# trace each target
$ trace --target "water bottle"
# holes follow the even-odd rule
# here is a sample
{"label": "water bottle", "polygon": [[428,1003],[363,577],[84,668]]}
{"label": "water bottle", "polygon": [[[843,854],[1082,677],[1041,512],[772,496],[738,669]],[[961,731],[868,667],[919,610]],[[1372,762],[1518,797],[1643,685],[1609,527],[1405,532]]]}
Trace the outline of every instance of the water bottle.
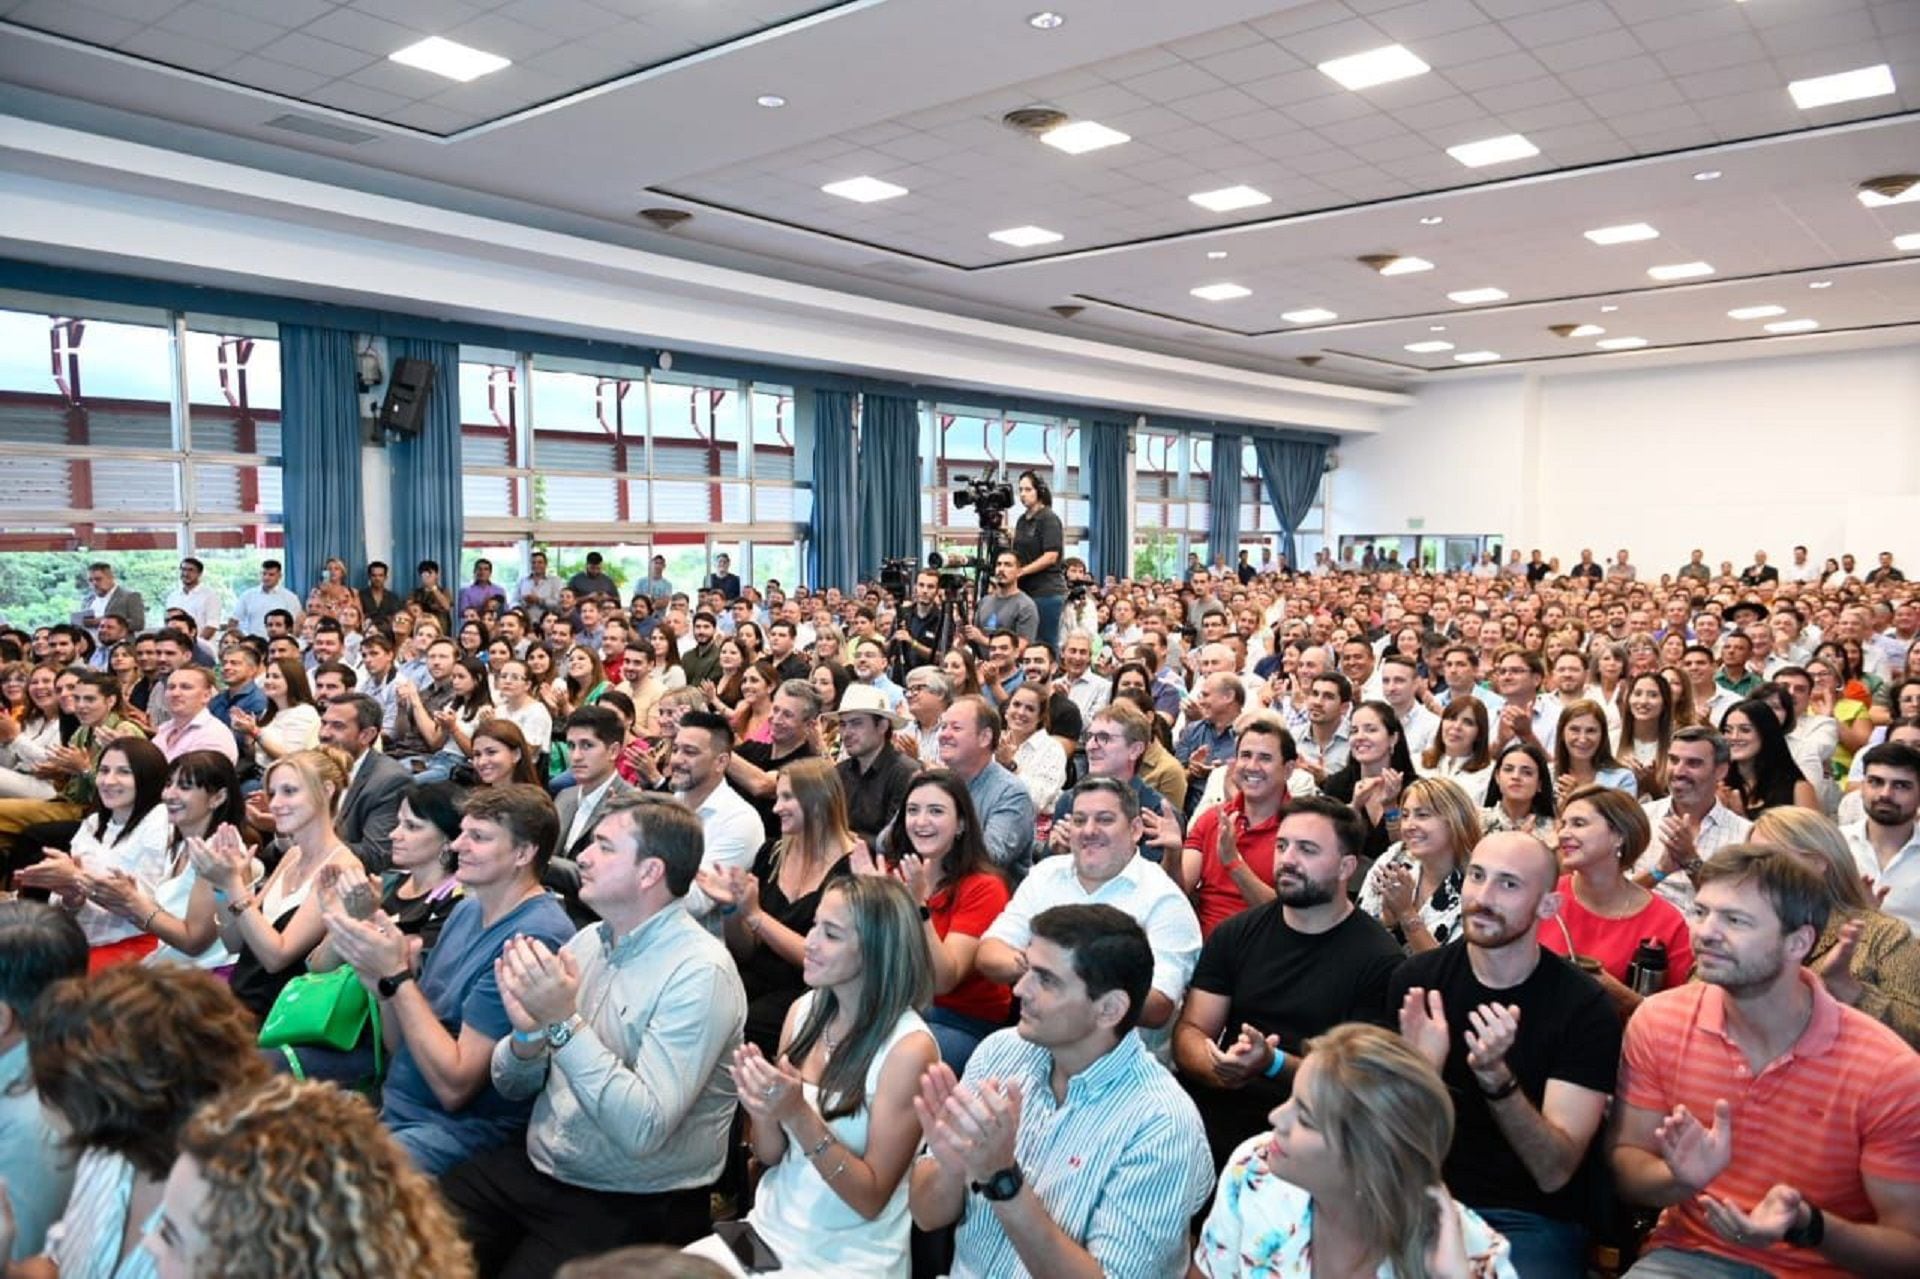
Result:
{"label": "water bottle", "polygon": [[1654,938],[1644,938],[1637,947],[1628,974],[1628,984],[1634,992],[1644,998],[1665,988],[1668,968],[1668,955],[1664,943]]}

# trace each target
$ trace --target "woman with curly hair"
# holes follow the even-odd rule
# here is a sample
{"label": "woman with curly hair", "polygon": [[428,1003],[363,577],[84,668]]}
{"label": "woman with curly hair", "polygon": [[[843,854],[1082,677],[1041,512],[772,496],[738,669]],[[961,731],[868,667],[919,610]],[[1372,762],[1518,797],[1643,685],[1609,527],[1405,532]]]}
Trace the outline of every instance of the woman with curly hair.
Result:
{"label": "woman with curly hair", "polygon": [[364,1279],[388,1275],[430,1275],[440,1279],[465,1279],[474,1273],[471,1254],[429,1179],[413,1169],[362,1098],[324,1084],[277,1078],[211,1101],[195,1115],[180,1137],[180,1152],[167,1179],[159,1217],[145,1242],[162,1279]]}
{"label": "woman with curly hair", "polygon": [[[56,1115],[77,1158],[74,1187],[61,1220],[48,1230],[46,1256],[19,1264],[10,1273],[71,1279],[154,1279],[154,1259],[139,1248],[140,1235],[153,1224],[184,1126],[200,1106],[223,1091],[259,1082],[267,1068],[254,1047],[254,1022],[224,984],[208,972],[182,965],[122,965],[86,978],[67,978],[44,991],[26,1019],[30,1072],[44,1105]],[[0,1239],[0,1257],[12,1241]]]}

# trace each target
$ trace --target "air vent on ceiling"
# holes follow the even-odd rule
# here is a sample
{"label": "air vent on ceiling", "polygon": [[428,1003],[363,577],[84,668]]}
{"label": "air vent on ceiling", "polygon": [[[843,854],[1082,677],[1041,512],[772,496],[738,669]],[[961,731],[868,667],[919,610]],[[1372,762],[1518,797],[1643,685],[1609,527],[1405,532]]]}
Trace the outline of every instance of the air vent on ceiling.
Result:
{"label": "air vent on ceiling", "polygon": [[346,127],[323,119],[292,113],[285,113],[266,122],[266,126],[345,145],[357,145],[377,138],[378,134]]}
{"label": "air vent on ceiling", "polygon": [[1010,111],[1003,116],[1002,123],[1008,127],[1037,136],[1067,123],[1070,117],[1064,112],[1048,107],[1033,106]]}

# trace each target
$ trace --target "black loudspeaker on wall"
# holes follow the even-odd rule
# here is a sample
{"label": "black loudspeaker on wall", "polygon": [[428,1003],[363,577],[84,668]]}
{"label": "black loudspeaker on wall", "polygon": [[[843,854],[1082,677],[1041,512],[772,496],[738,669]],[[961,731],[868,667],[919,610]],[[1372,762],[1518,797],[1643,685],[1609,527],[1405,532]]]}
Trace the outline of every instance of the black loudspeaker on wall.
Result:
{"label": "black loudspeaker on wall", "polygon": [[377,421],[382,430],[407,435],[417,435],[422,428],[424,412],[435,381],[435,366],[428,361],[416,359],[400,359],[394,363]]}

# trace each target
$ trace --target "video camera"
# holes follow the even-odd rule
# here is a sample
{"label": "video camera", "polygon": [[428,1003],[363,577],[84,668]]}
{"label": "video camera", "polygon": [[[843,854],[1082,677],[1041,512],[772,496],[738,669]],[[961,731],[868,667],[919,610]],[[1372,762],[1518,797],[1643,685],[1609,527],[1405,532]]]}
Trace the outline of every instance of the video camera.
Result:
{"label": "video camera", "polygon": [[993,478],[997,467],[991,466],[979,478],[954,475],[955,490],[952,501],[958,508],[973,508],[979,526],[984,530],[998,530],[1004,527],[1004,516],[1014,505],[1014,494],[1011,485]]}

